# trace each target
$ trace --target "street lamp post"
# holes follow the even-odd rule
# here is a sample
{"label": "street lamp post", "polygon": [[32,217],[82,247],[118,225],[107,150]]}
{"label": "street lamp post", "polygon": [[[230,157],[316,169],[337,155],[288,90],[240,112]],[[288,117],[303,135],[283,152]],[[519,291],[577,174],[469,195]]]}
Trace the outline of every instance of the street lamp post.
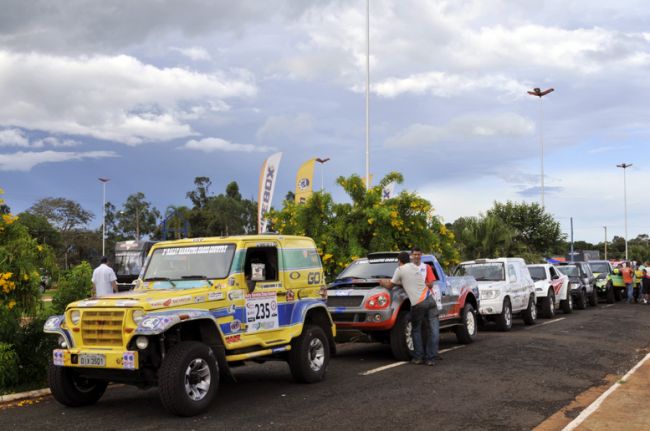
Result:
{"label": "street lamp post", "polygon": [[543,112],[542,97],[554,91],[553,87],[543,91],[538,88],[534,88],[533,90],[527,92],[528,94],[539,98],[540,102],[540,123],[539,127],[540,131],[540,154],[541,176],[541,202],[542,208],[545,208],[544,189],[544,154],[543,131]]}
{"label": "street lamp post", "polygon": [[369,92],[370,70],[369,54],[370,44],[370,29],[369,7],[370,0],[366,0],[366,78],[365,101],[365,166],[366,190],[370,190],[369,145]]}
{"label": "street lamp post", "polygon": [[627,213],[627,205],[626,182],[626,169],[632,166],[632,163],[623,163],[615,166],[623,169],[624,175],[624,218],[625,250],[625,260],[628,261],[628,236]]}
{"label": "street lamp post", "polygon": [[607,248],[608,242],[607,230],[607,226],[603,226],[604,230],[605,239],[604,246],[604,257],[606,261],[608,257],[608,252]]}
{"label": "street lamp post", "polygon": [[102,217],[102,256],[106,256],[105,249],[105,243],[106,233],[105,218],[106,214],[105,210],[106,202],[106,183],[110,181],[110,179],[101,177],[97,179],[102,183],[103,194]]}
{"label": "street lamp post", "polygon": [[321,193],[324,189],[324,167],[323,165],[331,159],[329,158],[316,158],[315,161],[321,164]]}

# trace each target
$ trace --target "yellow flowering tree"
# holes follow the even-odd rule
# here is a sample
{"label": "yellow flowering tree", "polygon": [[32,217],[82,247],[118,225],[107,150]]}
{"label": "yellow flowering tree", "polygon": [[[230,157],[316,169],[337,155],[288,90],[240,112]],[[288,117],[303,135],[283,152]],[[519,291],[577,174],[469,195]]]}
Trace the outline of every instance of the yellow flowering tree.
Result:
{"label": "yellow flowering tree", "polygon": [[[0,198],[0,206],[4,211],[0,219],[0,370],[4,375],[0,377],[0,387],[20,383],[32,378],[32,373],[41,374],[44,367],[43,361],[37,359],[42,330],[42,322],[38,321],[37,315],[41,308],[39,287],[40,281],[39,269],[54,264],[54,256],[49,248],[40,244],[28,234],[27,228],[19,223],[18,218],[9,212],[4,200]],[[21,365],[18,370],[10,365],[18,360]],[[8,369],[12,375],[6,375]],[[0,195],[4,193],[0,188]]]}
{"label": "yellow flowering tree", "polygon": [[298,205],[291,201],[285,201],[283,210],[271,212],[272,227],[280,233],[306,235],[314,238],[319,249],[326,273],[330,279],[335,276],[354,259],[375,251],[394,251],[408,249],[416,245],[426,251],[436,254],[443,265],[450,266],[458,263],[459,255],[455,247],[453,232],[447,230],[436,215],[430,202],[414,193],[405,191],[390,199],[382,200],[382,193],[385,186],[392,182],[400,183],[404,180],[401,174],[394,172],[384,177],[377,185],[367,190],[360,176],[338,177],[337,182],[352,200],[348,203],[334,203],[329,193],[316,193],[304,204]]}

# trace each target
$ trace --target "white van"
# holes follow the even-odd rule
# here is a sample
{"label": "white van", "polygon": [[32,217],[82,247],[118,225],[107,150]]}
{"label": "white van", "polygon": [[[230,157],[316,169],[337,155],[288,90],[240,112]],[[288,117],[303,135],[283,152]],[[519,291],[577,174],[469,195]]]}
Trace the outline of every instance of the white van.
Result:
{"label": "white van", "polygon": [[479,312],[483,320],[495,321],[499,330],[504,331],[510,330],[512,325],[512,318],[514,314],[520,314],[527,325],[531,325],[535,323],[537,316],[537,312],[535,292],[535,286],[523,258],[497,258],[495,259],[478,259],[461,263],[456,270],[456,275],[464,275],[473,276],[478,283],[480,303]]}

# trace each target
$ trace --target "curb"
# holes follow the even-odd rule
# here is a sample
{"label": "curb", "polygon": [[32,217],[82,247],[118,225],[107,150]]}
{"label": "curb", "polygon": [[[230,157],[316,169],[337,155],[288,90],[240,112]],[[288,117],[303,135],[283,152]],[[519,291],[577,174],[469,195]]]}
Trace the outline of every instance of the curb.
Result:
{"label": "curb", "polygon": [[13,401],[20,400],[27,398],[33,398],[51,394],[50,389],[42,389],[29,391],[25,392],[10,394],[0,396],[0,403],[4,403]]}

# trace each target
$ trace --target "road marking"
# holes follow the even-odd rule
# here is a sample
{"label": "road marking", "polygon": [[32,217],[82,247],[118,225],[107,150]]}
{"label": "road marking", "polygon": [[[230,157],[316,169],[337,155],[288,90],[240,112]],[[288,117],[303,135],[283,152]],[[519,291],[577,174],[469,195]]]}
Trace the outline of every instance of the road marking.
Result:
{"label": "road marking", "polygon": [[598,409],[607,397],[608,397],[617,389],[640,367],[650,358],[650,352],[640,361],[620,380],[615,383],[605,392],[584,410],[571,422],[561,431],[571,431],[575,429],[580,425],[592,414]]}
{"label": "road marking", "polygon": [[[359,373],[359,375],[364,376],[370,375],[386,370],[410,363],[407,361],[400,361],[394,363],[383,366],[373,369]],[[440,354],[455,350],[461,348],[465,347],[465,345],[460,345],[445,349],[441,350],[437,353]]]}
{"label": "road marking", "polygon": [[543,323],[526,327],[525,329],[532,329],[546,325],[558,322],[567,318],[563,317],[562,317],[553,320],[547,321]]}

